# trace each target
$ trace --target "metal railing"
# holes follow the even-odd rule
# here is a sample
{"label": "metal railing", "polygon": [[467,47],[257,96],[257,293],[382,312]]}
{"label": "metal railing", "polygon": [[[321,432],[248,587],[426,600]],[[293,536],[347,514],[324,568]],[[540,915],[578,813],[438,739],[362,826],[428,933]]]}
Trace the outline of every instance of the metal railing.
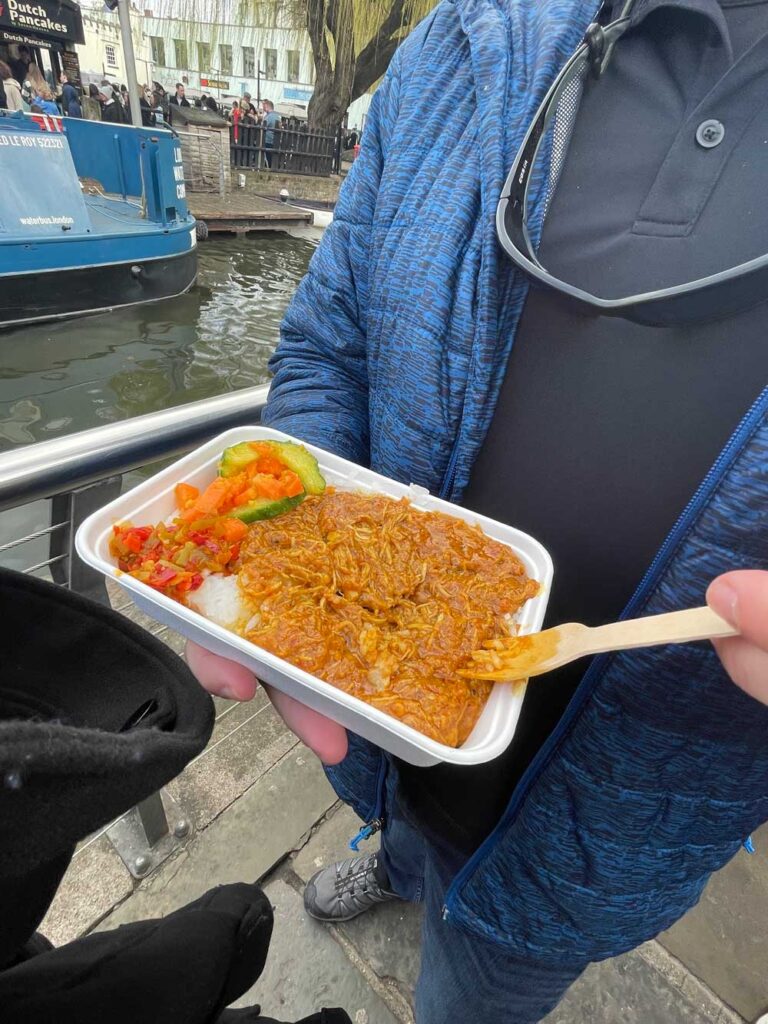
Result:
{"label": "metal railing", "polygon": [[[303,128],[285,128],[265,129],[262,125],[240,124],[230,128],[231,163],[233,168],[267,169],[289,173],[317,176],[327,176],[340,173],[342,140],[341,132],[329,135]],[[270,145],[266,144],[267,135],[272,136]]]}
{"label": "metal railing", "polygon": [[[49,521],[3,541],[4,522],[0,519],[0,564],[13,554],[23,561],[23,550],[47,544],[47,558],[34,553],[30,565],[17,565],[24,573],[45,573],[55,582],[107,604],[111,603],[103,577],[80,561],[73,547],[77,528],[90,513],[120,493],[123,474],[181,454],[230,427],[259,422],[268,391],[266,385],[200,401],[0,453],[0,512],[28,507],[41,499],[48,499]],[[108,836],[134,877],[144,877],[160,864],[191,831],[190,819],[167,792],[154,794],[97,834]],[[21,518],[28,524],[28,514]]]}
{"label": "metal railing", "polygon": [[118,473],[123,473],[189,450],[204,439],[233,426],[259,420],[269,388],[265,385],[219,396],[79,432],[65,437],[37,443],[0,454],[0,510],[28,503],[34,500],[72,491]]}

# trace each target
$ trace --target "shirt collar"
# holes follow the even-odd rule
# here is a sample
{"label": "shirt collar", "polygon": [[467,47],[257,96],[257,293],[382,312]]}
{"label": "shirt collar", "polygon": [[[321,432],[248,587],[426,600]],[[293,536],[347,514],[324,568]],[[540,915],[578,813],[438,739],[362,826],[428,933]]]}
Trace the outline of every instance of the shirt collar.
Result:
{"label": "shirt collar", "polygon": [[[650,14],[654,11],[661,8],[668,8],[686,11],[704,18],[708,20],[714,33],[719,37],[719,42],[725,46],[729,59],[733,59],[729,32],[725,16],[718,0],[635,0],[630,15],[632,27],[638,25]],[[614,18],[620,12],[622,4],[614,6]]]}

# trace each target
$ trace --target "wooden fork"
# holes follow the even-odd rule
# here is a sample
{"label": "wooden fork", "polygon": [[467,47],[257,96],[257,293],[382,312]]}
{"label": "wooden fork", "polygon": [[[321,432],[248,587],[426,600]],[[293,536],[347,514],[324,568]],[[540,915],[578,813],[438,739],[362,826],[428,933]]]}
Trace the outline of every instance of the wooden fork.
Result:
{"label": "wooden fork", "polygon": [[592,628],[576,623],[567,623],[537,633],[487,641],[483,650],[472,652],[470,667],[460,673],[463,677],[501,681],[513,681],[543,674],[584,656],[610,651],[692,641],[737,635],[739,631],[705,606],[697,608],[623,621]]}

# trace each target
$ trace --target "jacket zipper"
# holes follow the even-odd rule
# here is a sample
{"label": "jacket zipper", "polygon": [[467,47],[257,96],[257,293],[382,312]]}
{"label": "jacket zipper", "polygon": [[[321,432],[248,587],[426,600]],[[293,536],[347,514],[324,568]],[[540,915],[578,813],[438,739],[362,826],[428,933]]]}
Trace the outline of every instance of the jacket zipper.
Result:
{"label": "jacket zipper", "polygon": [[461,427],[463,423],[463,416],[462,418],[462,424],[460,424],[456,442],[453,449],[442,485],[439,494],[441,499],[450,501],[456,474],[460,442]]}
{"label": "jacket zipper", "polygon": [[384,788],[386,776],[386,759],[382,754],[376,782],[376,803],[368,821],[362,826],[356,835],[349,840],[349,848],[357,853],[361,842],[366,841],[383,829],[385,821],[383,812],[384,806]]}
{"label": "jacket zipper", "polygon": [[360,843],[369,839],[383,828],[383,818],[374,818],[365,824],[349,842],[349,848],[355,852],[359,852]]}
{"label": "jacket zipper", "polygon": [[[648,568],[636,590],[619,619],[629,618],[637,611],[657,581],[691,521],[699,512],[768,409],[768,386],[766,386],[745,415],[684,509]],[[447,893],[442,917],[447,920],[453,911],[460,889],[514,818],[528,792],[549,761],[550,757],[578,714],[612,656],[604,653],[594,659],[581,681],[571,701],[555,729],[531,762],[516,786],[506,810],[496,827],[455,877]]]}

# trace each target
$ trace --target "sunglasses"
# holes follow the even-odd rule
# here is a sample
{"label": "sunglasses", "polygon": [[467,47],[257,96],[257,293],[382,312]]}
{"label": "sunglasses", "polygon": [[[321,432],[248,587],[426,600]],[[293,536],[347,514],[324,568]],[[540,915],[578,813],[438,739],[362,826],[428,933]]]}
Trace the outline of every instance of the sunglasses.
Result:
{"label": "sunglasses", "polygon": [[[547,93],[526,134],[506,180],[497,207],[496,226],[499,242],[510,259],[532,282],[555,290],[584,315],[616,317],[651,326],[674,326],[722,318],[750,308],[768,299],[768,253],[723,271],[687,283],[620,298],[603,298],[558,278],[548,271],[537,258],[528,228],[529,192],[533,173],[544,139],[549,139],[554,120],[564,115],[573,123],[586,77],[590,75],[599,78],[607,65],[615,45],[630,26],[631,1],[624,5],[621,17],[604,26],[596,22],[589,26],[584,39],[565,65]],[[563,165],[567,148],[568,134],[558,130],[556,123],[551,145],[551,162],[555,171]]]}

